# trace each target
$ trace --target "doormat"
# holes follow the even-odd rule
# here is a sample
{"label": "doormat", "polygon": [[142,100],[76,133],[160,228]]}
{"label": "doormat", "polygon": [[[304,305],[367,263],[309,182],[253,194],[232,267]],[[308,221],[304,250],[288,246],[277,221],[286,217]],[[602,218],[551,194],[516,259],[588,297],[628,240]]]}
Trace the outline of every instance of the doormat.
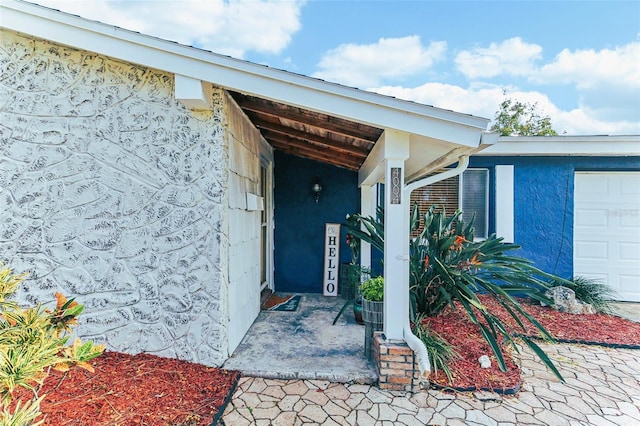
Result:
{"label": "doormat", "polygon": [[272,294],[267,301],[265,301],[261,308],[262,310],[271,311],[283,311],[292,312],[297,310],[301,297],[300,295],[295,296],[289,295],[282,295]]}

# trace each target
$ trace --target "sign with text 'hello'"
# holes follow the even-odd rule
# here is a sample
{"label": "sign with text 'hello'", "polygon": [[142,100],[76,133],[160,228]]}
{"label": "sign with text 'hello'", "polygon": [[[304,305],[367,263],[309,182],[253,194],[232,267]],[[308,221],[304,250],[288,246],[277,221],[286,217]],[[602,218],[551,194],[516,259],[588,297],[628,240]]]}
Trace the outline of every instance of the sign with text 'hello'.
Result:
{"label": "sign with text 'hello'", "polygon": [[340,224],[327,223],[325,229],[325,248],[324,269],[323,292],[323,296],[337,296],[338,292],[338,272],[339,258],[340,236]]}

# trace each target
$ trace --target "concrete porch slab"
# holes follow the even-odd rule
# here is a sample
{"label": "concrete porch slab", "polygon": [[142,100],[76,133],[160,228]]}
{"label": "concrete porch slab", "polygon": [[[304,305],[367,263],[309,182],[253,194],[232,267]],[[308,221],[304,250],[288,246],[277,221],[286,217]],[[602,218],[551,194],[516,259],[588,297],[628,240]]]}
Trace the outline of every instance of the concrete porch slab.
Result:
{"label": "concrete porch slab", "polygon": [[364,356],[364,326],[355,323],[352,309],[347,309],[334,326],[332,322],[345,302],[341,297],[326,297],[319,294],[301,294],[301,302],[296,312],[262,311],[234,353],[221,368],[241,371],[244,376],[280,379],[326,380],[331,382],[348,383],[373,384],[377,383],[377,375],[373,364]]}

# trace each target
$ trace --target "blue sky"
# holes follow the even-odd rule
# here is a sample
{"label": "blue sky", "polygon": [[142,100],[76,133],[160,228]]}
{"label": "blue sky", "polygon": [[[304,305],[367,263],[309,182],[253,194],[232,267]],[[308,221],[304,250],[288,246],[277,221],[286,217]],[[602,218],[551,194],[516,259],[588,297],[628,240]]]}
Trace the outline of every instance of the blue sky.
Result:
{"label": "blue sky", "polygon": [[273,67],[439,107],[493,119],[506,90],[509,97],[537,105],[540,112],[551,117],[555,128],[562,134],[640,134],[640,1],[634,1],[390,1],[334,1],[322,0],[292,1],[252,0],[245,1],[87,0],[33,0],[38,3],[89,18]]}

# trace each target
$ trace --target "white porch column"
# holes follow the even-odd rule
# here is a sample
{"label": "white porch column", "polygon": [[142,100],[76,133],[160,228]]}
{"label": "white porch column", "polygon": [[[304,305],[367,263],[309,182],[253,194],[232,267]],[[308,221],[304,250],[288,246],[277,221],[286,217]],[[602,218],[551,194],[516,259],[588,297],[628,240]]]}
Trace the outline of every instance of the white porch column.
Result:
{"label": "white porch column", "polygon": [[[376,187],[368,185],[361,185],[361,215],[365,217],[370,216],[375,217],[376,213]],[[372,260],[371,244],[363,241],[361,241],[360,265],[364,268],[371,268]]]}
{"label": "white porch column", "polygon": [[403,330],[408,314],[408,276],[405,272],[408,260],[408,229],[404,229],[408,222],[408,216],[407,202],[404,195],[404,164],[409,155],[409,135],[401,132],[391,132],[387,130],[385,134],[385,158],[384,162],[385,184],[385,208],[384,231],[385,238],[384,255],[384,332],[387,339],[402,340],[404,336]]}

